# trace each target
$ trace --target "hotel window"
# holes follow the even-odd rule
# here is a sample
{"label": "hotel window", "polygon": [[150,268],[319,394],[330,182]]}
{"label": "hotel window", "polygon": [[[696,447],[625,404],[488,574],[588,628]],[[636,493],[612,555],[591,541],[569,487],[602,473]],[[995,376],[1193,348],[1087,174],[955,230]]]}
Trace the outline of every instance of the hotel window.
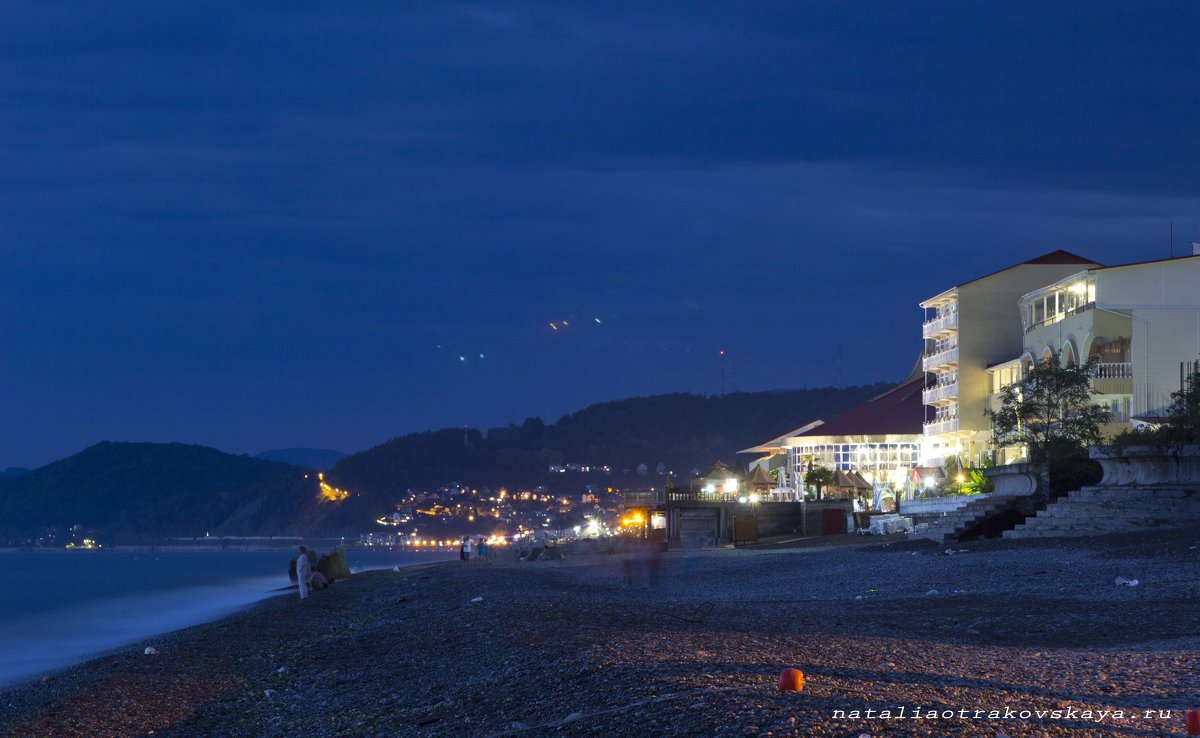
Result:
{"label": "hotel window", "polygon": [[1126,337],[1097,336],[1093,341],[1090,351],[1090,355],[1099,357],[1100,363],[1128,363],[1130,352],[1130,339]]}

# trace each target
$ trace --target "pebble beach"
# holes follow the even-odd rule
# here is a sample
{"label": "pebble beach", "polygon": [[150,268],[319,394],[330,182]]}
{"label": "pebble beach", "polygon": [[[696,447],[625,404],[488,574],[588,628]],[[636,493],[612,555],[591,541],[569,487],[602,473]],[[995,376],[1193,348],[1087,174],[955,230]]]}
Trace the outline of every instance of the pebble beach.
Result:
{"label": "pebble beach", "polygon": [[[1101,538],[977,542],[946,547],[900,539],[809,539],[791,547],[673,551],[663,554],[661,581],[624,583],[623,554],[579,549],[559,561],[521,562],[502,549],[490,564],[456,562],[359,574],[301,603],[293,591],[216,622],[148,640],[0,694],[0,734],[11,738],[142,736],[834,736],[1187,736],[1183,712],[1200,706],[1200,533],[1177,531]],[[779,692],[779,673],[790,666],[805,674],[802,692]]]}

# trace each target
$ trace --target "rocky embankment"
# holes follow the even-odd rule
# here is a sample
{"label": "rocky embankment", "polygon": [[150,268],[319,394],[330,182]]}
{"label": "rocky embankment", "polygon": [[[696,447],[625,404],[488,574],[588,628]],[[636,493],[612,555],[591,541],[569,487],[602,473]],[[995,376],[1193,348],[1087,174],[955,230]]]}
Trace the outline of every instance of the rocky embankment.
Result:
{"label": "rocky embankment", "polygon": [[[5,736],[573,736],[1185,736],[1183,710],[1200,708],[1200,533],[1175,533],[1080,540],[984,543],[954,551],[903,542],[852,547],[668,553],[658,586],[623,584],[621,556],[598,554],[524,565],[502,552],[491,566],[453,564],[360,575],[300,604],[292,593],[230,618],[142,643],[0,696]],[[774,686],[780,670],[791,665],[806,673],[804,693],[779,693]]]}

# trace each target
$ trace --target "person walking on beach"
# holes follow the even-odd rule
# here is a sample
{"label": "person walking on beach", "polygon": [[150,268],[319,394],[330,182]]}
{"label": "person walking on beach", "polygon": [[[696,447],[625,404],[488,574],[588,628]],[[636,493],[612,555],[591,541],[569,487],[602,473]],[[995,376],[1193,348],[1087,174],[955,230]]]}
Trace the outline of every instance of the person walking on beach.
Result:
{"label": "person walking on beach", "polygon": [[299,589],[299,593],[301,601],[305,600],[308,595],[309,583],[312,573],[311,563],[308,556],[308,549],[304,546],[299,546],[299,555],[296,561],[296,572]]}

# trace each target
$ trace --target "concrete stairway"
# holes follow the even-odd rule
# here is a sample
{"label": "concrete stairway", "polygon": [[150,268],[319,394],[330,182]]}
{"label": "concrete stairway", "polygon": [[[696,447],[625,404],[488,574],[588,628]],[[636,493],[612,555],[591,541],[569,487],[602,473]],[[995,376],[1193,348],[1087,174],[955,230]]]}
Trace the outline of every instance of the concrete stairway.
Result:
{"label": "concrete stairway", "polygon": [[927,528],[910,534],[909,539],[927,539],[942,543],[947,541],[958,540],[960,536],[967,534],[991,518],[1014,511],[1029,515],[1033,498],[1027,495],[1003,495],[991,494],[982,499],[974,500],[938,519]]}
{"label": "concrete stairway", "polygon": [[1133,532],[1200,524],[1200,490],[1193,486],[1163,486],[1148,487],[1087,487],[1070,493],[1002,535],[1006,539],[1044,537],[1100,535],[1108,533]]}

